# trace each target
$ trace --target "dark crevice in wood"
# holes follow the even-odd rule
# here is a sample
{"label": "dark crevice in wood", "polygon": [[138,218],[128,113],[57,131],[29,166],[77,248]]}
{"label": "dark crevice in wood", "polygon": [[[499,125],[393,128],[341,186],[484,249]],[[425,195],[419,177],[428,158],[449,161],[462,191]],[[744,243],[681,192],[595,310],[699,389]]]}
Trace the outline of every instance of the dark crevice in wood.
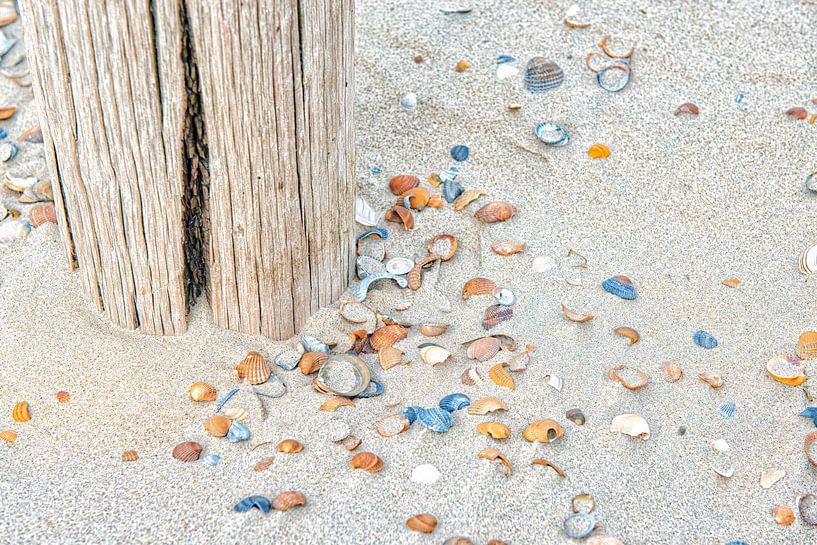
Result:
{"label": "dark crevice in wood", "polygon": [[[56,171],[56,177],[57,181],[56,186],[60,193],[63,210],[67,226],[66,231],[68,240],[66,241],[69,257],[69,266],[72,271],[78,267],[75,245],[73,238],[73,232],[71,226],[71,218],[66,205],[66,198],[63,186],[63,179],[59,164],[59,158],[56,149],[52,142],[51,146],[54,159],[54,167]],[[52,189],[55,184],[52,179]]]}

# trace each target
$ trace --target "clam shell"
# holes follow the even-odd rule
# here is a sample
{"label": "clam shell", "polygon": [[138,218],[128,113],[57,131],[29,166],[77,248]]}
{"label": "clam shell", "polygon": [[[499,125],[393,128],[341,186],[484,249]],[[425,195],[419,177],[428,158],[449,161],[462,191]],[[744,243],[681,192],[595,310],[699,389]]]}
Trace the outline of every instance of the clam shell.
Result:
{"label": "clam shell", "polygon": [[693,335],[693,342],[698,346],[705,349],[712,349],[718,346],[718,343],[714,336],[707,332],[703,330],[697,330]]}
{"label": "clam shell", "polygon": [[295,491],[286,491],[277,495],[272,501],[272,507],[278,511],[284,512],[294,507],[306,505],[306,498],[301,492]]}
{"label": "clam shell", "polygon": [[[801,273],[806,274],[811,274],[817,271],[817,243],[804,251],[799,258],[799,268]],[[817,192],[817,172],[810,177],[810,180],[814,180],[815,189],[812,190]]]}
{"label": "clam shell", "polygon": [[555,420],[549,419],[542,419],[534,422],[528,425],[523,432],[523,436],[528,442],[549,443],[558,440],[564,435],[564,430]]}
{"label": "clam shell", "polygon": [[566,418],[571,421],[577,426],[581,426],[585,424],[586,420],[585,416],[581,410],[577,408],[567,410],[566,414]]}
{"label": "clam shell", "polygon": [[224,416],[232,420],[238,421],[242,423],[247,423],[249,420],[249,413],[245,409],[239,408],[228,408],[224,410]]}
{"label": "clam shell", "polygon": [[596,528],[596,521],[592,514],[584,513],[575,513],[564,520],[563,528],[565,533],[568,537],[576,539],[583,538],[589,535]]}
{"label": "clam shell", "polygon": [[29,220],[32,226],[36,228],[46,223],[52,223],[56,225],[57,221],[55,209],[53,204],[40,204],[32,207],[28,213]]}
{"label": "clam shell", "polygon": [[255,472],[259,472],[263,471],[267,469],[271,466],[274,461],[274,457],[270,456],[259,460],[253,468]]}
{"label": "clam shell", "polygon": [[400,205],[395,205],[385,213],[384,218],[388,221],[402,224],[405,230],[412,230],[414,227],[414,217],[410,209]]}
{"label": "clam shell", "polygon": [[497,449],[493,448],[486,448],[479,452],[478,455],[479,458],[490,460],[500,460],[503,464],[506,470],[506,473],[509,478],[512,474],[512,466],[509,460],[502,452]]}
{"label": "clam shell", "polygon": [[433,366],[444,362],[452,357],[452,353],[443,347],[436,345],[430,345],[423,347],[420,351],[420,356],[422,361]]}
{"label": "clam shell", "polygon": [[12,419],[17,422],[25,422],[31,420],[30,410],[27,402],[18,402],[14,407],[12,413]]}
{"label": "clam shell", "polygon": [[699,115],[699,110],[698,106],[689,102],[687,102],[682,104],[676,109],[675,114],[677,116],[683,114],[688,114],[696,116]]}
{"label": "clam shell", "polygon": [[248,354],[236,368],[238,375],[238,380],[241,381],[245,379],[252,385],[262,384],[267,381],[272,371],[269,365],[261,355],[257,352],[249,352]]}
{"label": "clam shell", "polygon": [[356,407],[353,401],[346,397],[334,397],[324,402],[320,407],[320,411],[330,411],[334,412],[341,407],[349,407],[354,408]]}
{"label": "clam shell", "polygon": [[23,239],[27,237],[31,230],[31,224],[25,220],[20,220],[16,221],[5,221],[0,224],[0,243],[15,242]]}
{"label": "clam shell", "polygon": [[488,223],[503,222],[513,217],[517,211],[515,207],[509,203],[504,201],[495,201],[485,205],[474,213],[474,217],[481,222]]}
{"label": "clam shell", "polygon": [[760,479],[760,484],[763,489],[768,489],[782,479],[786,474],[785,470],[777,469],[772,470],[768,471],[762,473]]}
{"label": "clam shell", "polygon": [[424,409],[417,413],[417,420],[427,429],[440,433],[444,433],[448,431],[453,424],[453,418],[450,412],[438,407],[433,407],[428,409]]}
{"label": "clam shell", "polygon": [[471,400],[467,395],[460,393],[453,393],[455,394],[450,394],[442,398],[438,404],[440,408],[450,413],[460,410],[467,407],[471,404]]}
{"label": "clam shell", "polygon": [[516,355],[513,356],[507,365],[509,371],[516,372],[520,372],[525,370],[531,361],[530,355],[535,348],[531,345],[527,345],[525,350]]}
{"label": "clam shell", "polygon": [[412,471],[410,479],[413,482],[421,484],[432,484],[439,480],[441,475],[438,469],[434,466],[430,464],[422,464],[415,467]]}
{"label": "clam shell", "polygon": [[486,336],[474,340],[469,343],[466,353],[467,357],[482,362],[492,359],[499,351],[502,345],[501,339],[491,336]]}
{"label": "clam shell", "polygon": [[697,375],[700,379],[708,384],[713,388],[719,388],[723,384],[723,380],[720,374],[709,372],[702,372]]}
{"label": "clam shell", "polygon": [[12,443],[16,440],[17,436],[16,432],[12,430],[7,430],[0,433],[0,439],[8,443]]}
{"label": "clam shell", "polygon": [[395,347],[385,347],[378,352],[379,361],[381,366],[385,371],[399,364],[403,363],[402,359],[403,357],[403,351]]}
{"label": "clam shell", "polygon": [[434,256],[438,257],[443,261],[448,261],[454,257],[458,249],[458,241],[453,235],[447,234],[438,234],[428,243],[427,248],[429,256]]}
{"label": "clam shell", "polygon": [[495,282],[487,278],[479,277],[470,279],[463,285],[462,294],[463,299],[468,300],[471,296],[478,295],[485,295],[492,294],[497,287]]}
{"label": "clam shell", "polygon": [[791,107],[784,113],[788,116],[792,117],[797,120],[801,120],[801,121],[806,119],[808,115],[808,110],[802,107]]}
{"label": "clam shell", "polygon": [[323,352],[305,352],[299,360],[298,367],[303,375],[307,375],[318,372],[323,364],[329,359],[329,355]]}
{"label": "clam shell", "polygon": [[766,368],[769,375],[777,381],[783,384],[791,386],[799,386],[806,380],[805,367],[796,356],[788,355],[780,355],[772,357],[768,360]]}
{"label": "clam shell", "polygon": [[461,381],[464,385],[473,386],[484,383],[484,380],[479,370],[475,367],[470,367],[464,371],[461,376]]}
{"label": "clam shell", "polygon": [[251,436],[251,432],[244,424],[237,420],[233,420],[227,432],[227,438],[229,442],[234,443],[248,440]]}
{"label": "clam shell", "polygon": [[199,443],[191,441],[187,441],[178,444],[173,450],[172,453],[173,458],[183,462],[189,462],[198,460],[202,451],[202,447]]}
{"label": "clam shell", "polygon": [[667,381],[672,383],[677,381],[681,378],[683,371],[681,366],[673,362],[664,362],[661,366],[661,370],[664,376]]}
{"label": "clam shell", "polygon": [[636,344],[640,339],[640,335],[635,329],[628,327],[619,327],[614,330],[614,333],[621,335],[627,338],[630,346]]}
{"label": "clam shell", "polygon": [[38,202],[53,201],[53,190],[50,180],[44,180],[35,183],[25,188],[22,196],[18,197],[21,203],[33,203]]}
{"label": "clam shell", "polygon": [[[342,318],[351,323],[359,324],[368,322],[370,320],[375,316],[374,311],[366,305],[357,301],[344,301],[339,304],[339,313]],[[277,361],[278,357],[276,357],[276,365]]]}
{"label": "clam shell", "polygon": [[415,188],[419,185],[419,178],[412,175],[399,175],[394,177],[389,181],[388,185],[393,194],[398,196],[404,194],[408,191]]}
{"label": "clam shell", "polygon": [[121,458],[122,462],[132,462],[138,460],[138,454],[136,451],[132,450],[127,450],[122,453]]}
{"label": "clam shell", "polygon": [[280,442],[276,447],[276,451],[283,453],[301,453],[304,449],[303,444],[298,441],[294,439],[285,439]]}
{"label": "clam shell", "polygon": [[563,304],[561,304],[562,311],[565,318],[573,322],[580,323],[585,323],[590,321],[594,319],[593,315],[586,314],[575,311],[568,308]]}
{"label": "clam shell", "polygon": [[246,512],[253,508],[257,508],[264,513],[268,513],[271,508],[271,503],[269,499],[263,496],[257,495],[249,496],[243,499],[233,507],[234,510],[241,513]]}
{"label": "clam shell", "polygon": [[445,205],[445,201],[442,193],[434,193],[430,198],[427,206],[434,208],[440,208]]}
{"label": "clam shell", "polygon": [[800,335],[796,349],[797,356],[802,359],[813,359],[817,358],[817,332],[811,331],[805,331]]}
{"label": "clam shell", "polygon": [[797,506],[802,522],[811,526],[817,526],[817,496],[810,494],[799,495],[797,499]]}
{"label": "clam shell", "polygon": [[410,425],[411,425],[407,418],[399,414],[392,414],[384,417],[378,422],[377,429],[379,435],[386,438],[393,437],[409,429]]}
{"label": "clam shell", "polygon": [[483,422],[477,425],[476,431],[485,436],[489,436],[495,439],[507,439],[510,435],[510,429],[506,425],[496,422]]}
{"label": "clam shell", "polygon": [[525,88],[532,93],[541,93],[559,87],[564,80],[564,73],[558,65],[543,57],[533,57],[527,62],[523,80]]}
{"label": "clam shell", "polygon": [[352,469],[360,469],[372,473],[376,473],[380,471],[384,468],[384,462],[376,455],[370,452],[361,452],[352,457],[350,461]]}
{"label": "clam shell", "polygon": [[786,506],[774,506],[771,510],[772,516],[776,523],[783,526],[789,526],[795,522],[795,517],[794,513],[792,509]]}
{"label": "clam shell", "polygon": [[209,434],[216,437],[225,437],[233,421],[224,416],[218,415],[214,415],[204,421],[204,427]]}
{"label": "clam shell", "polygon": [[613,277],[609,278],[602,283],[602,287],[606,291],[623,299],[628,300],[632,300],[636,299],[637,295],[635,287],[629,278],[623,275]]}
{"label": "clam shell", "polygon": [[545,459],[539,458],[532,460],[531,465],[539,465],[552,468],[560,477],[564,478],[566,475],[564,471],[560,468],[551,462]]}
{"label": "clam shell", "polygon": [[492,251],[499,255],[507,256],[519,253],[524,252],[525,248],[525,243],[520,243],[513,241],[509,240],[502,242],[493,244],[491,247]]}
{"label": "clam shell", "polygon": [[505,364],[499,363],[490,368],[488,372],[489,376],[494,383],[501,387],[507,388],[511,390],[515,390],[515,385],[513,379],[505,369]]}
{"label": "clam shell", "polygon": [[[456,145],[451,148],[450,153],[452,158],[456,161],[461,162],[467,160],[470,154],[470,151],[468,147],[464,145]],[[457,64],[457,68],[462,67],[464,62],[467,65],[465,69],[470,68],[470,64],[466,61],[461,61]],[[457,69],[458,72],[465,71]]]}
{"label": "clam shell", "polygon": [[428,337],[435,337],[444,334],[447,330],[449,326],[448,324],[440,323],[428,323],[420,325],[419,330],[422,334]]}
{"label": "clam shell", "polygon": [[807,456],[809,460],[813,465],[817,466],[817,429],[807,434],[804,439],[804,449]]}
{"label": "clam shell", "polygon": [[468,414],[477,415],[484,415],[499,410],[508,410],[507,404],[499,398],[490,396],[492,397],[488,397],[482,398],[472,403],[467,410]]}
{"label": "clam shell", "polygon": [[619,365],[610,369],[608,373],[608,377],[619,382],[626,388],[630,390],[635,390],[645,386],[649,383],[649,378],[647,374],[637,369],[624,365]]}
{"label": "clam shell", "polygon": [[610,431],[621,433],[635,437],[639,436],[644,440],[648,440],[650,436],[649,426],[644,418],[638,415],[632,414],[623,414],[614,417],[611,423]]}
{"label": "clam shell", "polygon": [[205,382],[197,381],[190,386],[189,393],[190,399],[194,401],[215,401],[217,397],[215,388]]}
{"label": "clam shell", "polygon": [[405,208],[409,208],[417,210],[422,210],[428,203],[430,199],[430,193],[428,189],[423,187],[415,187],[405,192],[400,195],[401,202]]}
{"label": "clam shell", "polygon": [[412,530],[423,533],[432,533],[437,525],[437,520],[433,515],[427,514],[419,514],[410,518],[406,521],[406,525]]}
{"label": "clam shell", "polygon": [[467,189],[453,201],[454,210],[459,211],[465,208],[470,204],[482,196],[487,196],[489,193],[481,189]]}
{"label": "clam shell", "polygon": [[56,394],[57,401],[60,403],[67,403],[70,399],[70,395],[68,392],[64,391],[58,391]]}
{"label": "clam shell", "polygon": [[563,128],[555,124],[547,122],[538,123],[534,128],[535,134],[539,140],[548,145],[553,146],[565,146],[569,141],[569,135]]}
{"label": "clam shell", "polygon": [[274,363],[281,368],[287,370],[292,370],[297,366],[302,356],[300,352],[292,348],[288,348],[277,355],[274,359]]}
{"label": "clam shell", "polygon": [[483,317],[482,324],[483,329],[489,330],[506,321],[512,319],[513,315],[513,308],[500,304],[489,306],[486,310]]}
{"label": "clam shell", "polygon": [[377,329],[370,335],[369,342],[374,350],[379,351],[384,348],[392,346],[396,343],[405,339],[408,335],[408,328],[400,325],[388,325]]}
{"label": "clam shell", "polygon": [[3,142],[0,146],[0,161],[5,162],[9,161],[16,156],[18,149],[16,144],[12,142]]}

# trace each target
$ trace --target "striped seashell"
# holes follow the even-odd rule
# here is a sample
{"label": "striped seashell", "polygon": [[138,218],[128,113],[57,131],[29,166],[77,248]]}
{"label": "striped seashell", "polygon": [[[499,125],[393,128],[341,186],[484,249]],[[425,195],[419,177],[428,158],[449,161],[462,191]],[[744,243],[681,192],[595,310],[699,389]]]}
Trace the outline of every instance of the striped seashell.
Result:
{"label": "striped seashell", "polygon": [[477,425],[476,431],[485,436],[489,436],[495,439],[505,439],[509,437],[511,433],[509,428],[505,425],[497,422],[483,422]]}
{"label": "striped seashell", "polygon": [[609,147],[604,144],[597,143],[590,146],[587,151],[588,156],[593,159],[602,159],[610,157],[610,151]]}
{"label": "striped seashell", "polygon": [[629,435],[634,437],[639,436],[644,440],[649,439],[650,435],[649,427],[645,419],[639,415],[631,414],[623,414],[615,417],[611,423],[610,431]]}
{"label": "striped seashell", "polygon": [[693,342],[698,346],[705,349],[712,349],[718,346],[718,343],[715,337],[709,333],[703,330],[697,330],[693,335]]}
{"label": "striped seashell", "polygon": [[564,317],[570,321],[577,323],[585,323],[590,321],[594,319],[593,315],[586,314],[575,311],[568,308],[562,303],[561,306]]}
{"label": "striped seashell", "polygon": [[249,496],[243,499],[232,508],[237,512],[246,512],[255,507],[264,513],[268,513],[271,508],[271,503],[269,499],[263,496],[257,495]]}
{"label": "striped seashell", "polygon": [[[815,244],[805,250],[801,255],[799,259],[799,266],[800,272],[808,275],[817,272],[817,244]],[[815,173],[810,176],[809,181],[815,184],[817,184],[817,173]],[[817,191],[817,185],[816,187],[811,191]]]}
{"label": "striped seashell", "polygon": [[637,296],[636,289],[631,280],[627,276],[619,275],[607,279],[601,284],[604,290],[625,300],[634,300]]}
{"label": "striped seashell", "polygon": [[559,87],[564,80],[564,72],[558,65],[543,57],[533,57],[527,62],[523,80],[525,88],[532,93],[541,93]]}
{"label": "striped seashell", "polygon": [[322,365],[329,359],[329,355],[323,352],[305,352],[301,358],[298,364],[299,369],[303,375],[308,375],[319,371]]}
{"label": "striped seashell", "polygon": [[242,423],[246,424],[249,420],[249,413],[245,409],[241,408],[228,408],[224,410],[224,415],[228,418],[232,420],[236,420]]}
{"label": "striped seashell", "polygon": [[479,370],[475,367],[470,367],[463,372],[461,376],[461,382],[466,385],[471,386],[482,384],[484,380]]}
{"label": "striped seashell", "polygon": [[60,403],[67,403],[70,399],[70,395],[68,392],[64,391],[58,391],[56,394],[57,401]]}
{"label": "striped seashell", "polygon": [[468,407],[467,412],[473,415],[484,415],[499,410],[508,410],[507,404],[499,398],[491,396],[489,397],[482,398],[474,402]]}
{"label": "striped seashell", "polygon": [[430,514],[419,514],[410,518],[406,521],[406,525],[412,530],[422,533],[432,533],[435,529],[438,523],[436,518]]}
{"label": "striped seashell", "polygon": [[796,349],[797,356],[802,359],[813,359],[817,358],[817,332],[811,331],[805,331],[800,335]]}
{"label": "striped seashell", "polygon": [[482,362],[492,359],[499,351],[502,346],[502,342],[498,337],[490,336],[486,336],[474,340],[469,343],[466,352],[467,357]]}
{"label": "striped seashell", "polygon": [[225,437],[233,421],[224,416],[218,415],[214,415],[205,420],[204,425],[205,430],[211,435],[215,437]]}
{"label": "striped seashell", "polygon": [[698,377],[703,381],[710,385],[711,387],[716,389],[720,387],[723,383],[723,379],[719,374],[711,372],[703,372],[698,374]]}
{"label": "striped seashell", "polygon": [[[451,156],[455,161],[462,162],[468,159],[470,152],[469,148],[464,145],[456,145],[451,148],[450,152]],[[467,61],[460,61],[460,63],[467,63]],[[470,63],[468,63],[468,67],[470,67]],[[458,62],[458,68],[460,65]]]}
{"label": "striped seashell", "polygon": [[375,315],[373,310],[366,305],[357,301],[344,301],[339,304],[339,314],[347,321],[351,323],[365,323],[372,319]]}
{"label": "striped seashell", "polygon": [[334,397],[324,402],[320,407],[320,411],[330,411],[334,412],[341,407],[348,407],[355,408],[356,406],[353,401],[348,398],[344,397]]}
{"label": "striped seashell", "polygon": [[430,344],[420,349],[420,356],[423,362],[433,366],[444,362],[452,357],[452,353],[443,347],[438,345]]}
{"label": "striped seashell", "polygon": [[434,337],[439,336],[445,333],[448,329],[449,325],[442,323],[427,323],[425,324],[421,324],[419,328],[420,333],[428,337]]}
{"label": "striped seashell", "polygon": [[267,381],[272,371],[268,364],[258,352],[251,351],[236,368],[238,375],[238,380],[241,381],[245,379],[252,385],[262,384]]}
{"label": "striped seashell", "polygon": [[411,424],[407,418],[400,414],[392,414],[384,417],[378,422],[377,429],[379,435],[386,438],[393,437],[409,429]]}
{"label": "striped seashell", "polygon": [[399,364],[403,363],[403,351],[395,347],[385,347],[378,352],[379,361],[381,366],[385,371]]}
{"label": "striped seashell", "polygon": [[410,289],[414,291],[418,290],[422,284],[422,273],[424,269],[429,268],[438,262],[442,261],[441,256],[430,255],[425,258],[417,262],[412,270],[408,274],[406,278],[407,284]]}
{"label": "striped seashell", "polygon": [[408,328],[401,325],[388,325],[377,329],[370,335],[369,342],[374,350],[379,351],[384,348],[389,347],[405,339],[408,335]]}
{"label": "striped seashell", "polygon": [[31,420],[30,410],[27,402],[18,402],[14,407],[12,413],[12,419],[17,422],[25,422]]}
{"label": "striped seashell", "polygon": [[513,379],[505,369],[505,364],[499,363],[490,368],[488,372],[489,376],[494,383],[501,387],[507,388],[511,390],[515,390],[515,385]]}
{"label": "striped seashell", "polygon": [[273,508],[280,512],[284,512],[294,507],[303,506],[306,504],[306,498],[301,492],[295,491],[285,491],[276,496],[272,501]]}
{"label": "striped seashell", "polygon": [[294,369],[298,364],[302,356],[301,353],[293,348],[288,348],[277,355],[274,359],[274,363],[279,367],[288,371]]}
{"label": "striped seashell", "polygon": [[440,408],[444,409],[450,413],[460,410],[470,405],[471,401],[467,395],[460,393],[453,393],[455,394],[450,394],[442,398],[438,404]]}
{"label": "striped seashell", "polygon": [[351,469],[360,469],[372,473],[376,473],[380,471],[384,468],[384,464],[383,460],[373,453],[369,452],[361,452],[352,457],[350,461]]}
{"label": "striped seashell", "polygon": [[593,515],[588,513],[576,513],[566,518],[563,524],[564,531],[567,536],[574,539],[579,539],[588,536],[595,528],[597,523]]}
{"label": "striped seashell", "polygon": [[581,410],[576,408],[566,411],[566,418],[578,426],[583,426],[586,422],[585,416]]}
{"label": "striped seashell", "polygon": [[471,296],[478,295],[491,295],[497,287],[495,282],[487,278],[477,277],[467,281],[463,286],[462,293],[463,299],[468,300]]}
{"label": "striped seashell", "polygon": [[687,102],[682,104],[676,109],[675,114],[676,116],[684,114],[688,114],[696,116],[699,115],[699,107],[693,103]]}
{"label": "striped seashell", "polygon": [[570,139],[568,134],[562,127],[550,122],[541,122],[534,127],[534,133],[540,141],[547,145],[560,147],[566,145]]}
{"label": "striped seashell", "polygon": [[647,374],[635,368],[624,365],[619,365],[612,368],[608,371],[608,377],[612,380],[618,381],[620,383],[626,388],[630,390],[635,390],[645,386],[649,383],[649,378]]}
{"label": "striped seashell", "polygon": [[292,439],[285,439],[279,443],[276,447],[276,451],[283,453],[301,453],[304,449],[303,444],[296,440]]}
{"label": "striped seashell", "polygon": [[173,450],[172,453],[173,458],[183,462],[190,462],[198,460],[202,451],[202,447],[199,443],[191,441],[187,441],[178,444]]}
{"label": "striped seashell", "polygon": [[245,425],[235,419],[231,424],[226,435],[228,441],[232,443],[249,440],[251,436],[251,432]]}
{"label": "striped seashell", "polygon": [[132,462],[138,460],[139,457],[137,452],[134,450],[127,450],[122,453],[121,458],[122,462]]}
{"label": "striped seashell", "polygon": [[482,324],[483,329],[489,330],[506,321],[512,319],[513,315],[513,308],[499,304],[495,304],[487,308],[484,314]]}
{"label": "striped seashell", "polygon": [[215,401],[217,397],[215,388],[205,382],[197,381],[190,386],[189,393],[190,399],[194,401]]}
{"label": "striped seashell", "polygon": [[524,371],[531,362],[530,354],[534,351],[534,345],[526,345],[526,349],[518,354],[513,356],[507,365],[509,371],[516,372]]}
{"label": "striped seashell", "polygon": [[274,461],[274,457],[270,456],[271,457],[266,457],[260,460],[256,464],[254,467],[254,472],[259,472],[263,471],[267,469],[271,466]]}
{"label": "striped seashell", "polygon": [[447,234],[440,234],[433,237],[427,246],[428,255],[438,257],[443,261],[448,261],[456,255],[458,248],[458,241],[453,235]]}
{"label": "striped seashell", "polygon": [[411,175],[399,175],[394,177],[389,181],[388,185],[393,194],[398,196],[403,194],[419,185],[419,181],[418,177]]}
{"label": "striped seashell", "polygon": [[412,230],[414,227],[414,217],[410,209],[400,205],[395,205],[385,213],[384,218],[388,221],[402,224],[405,230]]}
{"label": "striped seashell", "polygon": [[492,460],[500,460],[504,466],[506,471],[506,474],[509,478],[512,474],[512,467],[510,462],[506,456],[502,452],[497,449],[493,448],[486,448],[478,453],[478,457],[482,459]]}
{"label": "striped seashell", "polygon": [[635,329],[628,327],[620,327],[612,331],[616,334],[621,335],[627,338],[629,342],[629,346],[636,344],[640,339],[640,335]]}
{"label": "striped seashell", "polygon": [[574,497],[571,501],[573,512],[591,513],[595,507],[595,501],[591,495],[585,494],[581,494]]}
{"label": "striped seashell", "polygon": [[12,430],[7,430],[0,433],[0,439],[8,443],[12,443],[16,440],[17,436],[16,432]]}
{"label": "striped seashell", "polygon": [[545,419],[532,422],[523,430],[523,438],[530,442],[549,443],[559,439],[565,434],[563,429],[554,419]]}
{"label": "striped seashell", "polygon": [[433,407],[428,409],[424,409],[419,412],[417,416],[420,423],[427,429],[440,433],[447,432],[453,424],[453,418],[450,412],[438,407]]}
{"label": "striped seashell", "polygon": [[512,241],[508,240],[503,242],[493,244],[491,248],[496,254],[504,256],[514,255],[515,254],[524,252],[525,248],[525,244]]}
{"label": "striped seashell", "polygon": [[517,211],[515,207],[509,203],[504,201],[495,201],[487,204],[474,213],[474,218],[484,223],[504,222],[510,219],[515,215]]}
{"label": "striped seashell", "polygon": [[531,465],[541,465],[539,466],[549,467],[555,471],[562,478],[566,477],[565,472],[560,468],[551,462],[545,459],[538,458],[531,461]]}
{"label": "striped seashell", "polygon": [[481,189],[469,189],[466,190],[454,200],[453,204],[455,211],[460,211],[482,196],[488,196],[488,192]]}
{"label": "striped seashell", "polygon": [[29,211],[29,220],[32,226],[36,228],[46,223],[51,223],[56,224],[57,220],[54,205],[49,203],[50,204],[41,204],[33,206]]}
{"label": "striped seashell", "polygon": [[773,379],[783,384],[791,386],[799,386],[806,380],[805,367],[802,363],[796,356],[788,355],[778,355],[769,359],[766,366],[767,372]]}
{"label": "striped seashell", "polygon": [[673,362],[664,362],[661,366],[661,370],[664,375],[666,380],[671,383],[678,381],[682,377],[683,370],[681,366]]}
{"label": "striped seashell", "polygon": [[[428,189],[423,187],[416,187],[401,194],[399,204],[402,202],[404,207],[408,204],[407,208],[418,210],[422,210],[427,205],[430,198],[430,193]],[[407,203],[404,202],[408,199]]]}
{"label": "striped seashell", "polygon": [[736,404],[732,401],[725,401],[718,407],[718,415],[725,420],[731,419],[735,412],[736,408]]}
{"label": "striped seashell", "polygon": [[422,407],[414,406],[409,406],[400,410],[399,413],[403,416],[412,424],[417,420],[419,414],[423,409]]}

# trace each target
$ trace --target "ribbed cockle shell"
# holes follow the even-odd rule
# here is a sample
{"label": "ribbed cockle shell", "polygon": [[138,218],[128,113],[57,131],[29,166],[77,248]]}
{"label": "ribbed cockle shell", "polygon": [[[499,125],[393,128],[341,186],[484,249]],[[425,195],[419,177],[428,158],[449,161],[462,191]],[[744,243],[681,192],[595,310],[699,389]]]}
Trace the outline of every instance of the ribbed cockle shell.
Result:
{"label": "ribbed cockle shell", "polygon": [[172,454],[173,458],[185,462],[189,462],[198,460],[202,451],[202,447],[199,443],[191,441],[187,441],[179,444],[173,449]]}
{"label": "ribbed cockle shell", "polygon": [[406,521],[406,525],[412,530],[423,533],[432,533],[437,525],[437,520],[433,515],[427,514],[419,514],[410,518]]}
{"label": "ribbed cockle shell", "polygon": [[485,223],[503,222],[513,217],[516,213],[516,208],[508,202],[502,201],[495,201],[485,205],[476,212],[475,211],[474,217],[478,220]]}
{"label": "ribbed cockle shell", "polygon": [[361,452],[352,457],[350,462],[352,469],[359,469],[364,470],[370,473],[376,473],[380,471],[384,468],[384,462],[376,455],[370,452]]}
{"label": "ribbed cockle shell", "polygon": [[279,511],[286,511],[297,506],[302,506],[306,504],[306,498],[301,492],[295,491],[285,491],[276,496],[272,501],[273,508]]}
{"label": "ribbed cockle shell", "polygon": [[190,386],[189,393],[189,397],[194,401],[216,401],[216,390],[210,385],[204,382],[199,381],[194,383]]}
{"label": "ribbed cockle shell", "polygon": [[249,352],[248,354],[236,368],[239,381],[246,379],[250,384],[255,385],[262,384],[267,381],[272,371],[270,367],[261,355],[257,352]]}
{"label": "ribbed cockle shell", "polygon": [[283,453],[298,453],[302,452],[304,448],[302,443],[294,439],[285,439],[279,443],[276,447],[276,451]]}
{"label": "ribbed cockle shell", "polygon": [[564,434],[564,430],[555,420],[549,419],[542,419],[534,422],[527,426],[523,432],[523,437],[530,442],[547,443],[555,441],[561,438]]}

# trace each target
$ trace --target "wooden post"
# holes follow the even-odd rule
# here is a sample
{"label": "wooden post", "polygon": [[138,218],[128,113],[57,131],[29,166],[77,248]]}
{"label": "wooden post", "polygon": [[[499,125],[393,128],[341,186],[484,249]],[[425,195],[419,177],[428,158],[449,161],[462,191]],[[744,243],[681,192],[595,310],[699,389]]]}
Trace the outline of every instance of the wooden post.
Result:
{"label": "wooden post", "polygon": [[70,261],[78,265],[86,293],[115,325],[157,334],[183,334],[188,302],[206,288],[216,323],[229,329],[281,338],[292,336],[318,307],[335,301],[346,287],[353,267],[354,198],[353,75],[353,0],[149,0],[24,0],[21,4],[59,221]]}

